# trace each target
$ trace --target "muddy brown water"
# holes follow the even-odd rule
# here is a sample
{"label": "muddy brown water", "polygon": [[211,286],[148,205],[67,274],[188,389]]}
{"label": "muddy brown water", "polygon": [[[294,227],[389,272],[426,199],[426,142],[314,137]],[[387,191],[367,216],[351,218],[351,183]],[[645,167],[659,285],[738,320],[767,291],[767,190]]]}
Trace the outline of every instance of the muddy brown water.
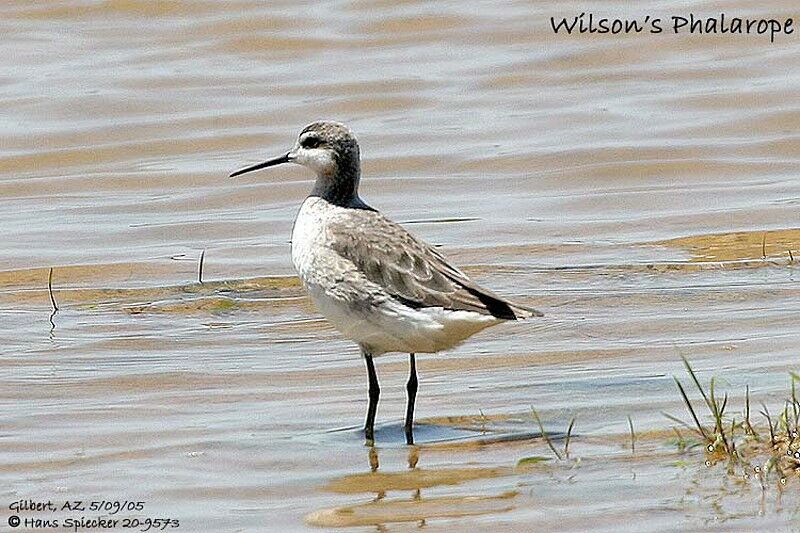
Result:
{"label": "muddy brown water", "polygon": [[[563,3],[280,2],[8,1],[2,3],[0,193],[0,527],[4,532],[15,500],[144,501],[144,510],[118,516],[179,519],[181,532],[288,531],[336,527],[354,531],[391,530],[593,531],[788,530],[797,526],[799,478],[782,489],[727,474],[724,464],[705,465],[702,450],[679,451],[667,413],[689,419],[671,376],[685,377],[681,355],[731,395],[731,414],[741,416],[744,391],[778,411],[800,364],[800,89],[798,36],[690,36],[686,35],[554,36],[548,18],[592,11],[618,17],[694,13],[781,17],[797,15],[792,2],[690,2],[681,4]],[[321,319],[292,275],[288,241],[294,213],[312,184],[308,171],[287,166],[229,181],[227,172],[286,150],[301,126],[317,118],[343,119],[355,129],[363,146],[363,198],[440,248],[482,284],[543,310],[545,319],[495,327],[450,353],[419,358],[418,448],[401,444],[406,357],[388,355],[377,362],[382,385],[377,449],[364,448],[358,429],[366,406],[366,376],[355,349]],[[532,406],[562,452],[569,420],[576,419],[569,460],[558,461],[538,433]],[[21,518],[96,518],[103,512],[17,512]],[[47,281],[50,266],[59,311],[51,318]],[[205,249],[203,284],[197,283],[198,258]],[[635,424],[636,446],[631,451],[628,418]]]}

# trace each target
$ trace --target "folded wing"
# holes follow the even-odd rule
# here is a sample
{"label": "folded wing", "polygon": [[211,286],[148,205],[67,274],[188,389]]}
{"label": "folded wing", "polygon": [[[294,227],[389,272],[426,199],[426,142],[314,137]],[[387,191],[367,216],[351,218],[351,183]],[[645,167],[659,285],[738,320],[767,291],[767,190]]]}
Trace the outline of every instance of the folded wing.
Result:
{"label": "folded wing", "polygon": [[435,249],[412,235],[402,227],[375,211],[360,210],[357,216],[344,217],[331,223],[328,229],[332,248],[340,255],[349,260],[371,281],[383,287],[392,297],[413,308],[440,307],[451,310],[471,311],[505,320],[513,320],[542,315],[537,311],[514,304],[479,286],[460,270],[452,265]]}

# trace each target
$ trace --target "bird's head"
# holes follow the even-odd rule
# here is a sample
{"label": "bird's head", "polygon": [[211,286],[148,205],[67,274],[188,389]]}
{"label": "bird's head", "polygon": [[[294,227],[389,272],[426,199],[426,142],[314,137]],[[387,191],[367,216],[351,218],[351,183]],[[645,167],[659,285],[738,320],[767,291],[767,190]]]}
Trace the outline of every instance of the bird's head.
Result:
{"label": "bird's head", "polygon": [[340,122],[326,121],[318,121],[310,124],[301,131],[297,140],[291,150],[284,154],[255,165],[238,170],[229,176],[234,177],[242,174],[285,163],[295,163],[306,167],[314,171],[319,178],[338,181],[337,176],[348,177],[357,181],[359,174],[359,148],[357,140],[350,128]]}

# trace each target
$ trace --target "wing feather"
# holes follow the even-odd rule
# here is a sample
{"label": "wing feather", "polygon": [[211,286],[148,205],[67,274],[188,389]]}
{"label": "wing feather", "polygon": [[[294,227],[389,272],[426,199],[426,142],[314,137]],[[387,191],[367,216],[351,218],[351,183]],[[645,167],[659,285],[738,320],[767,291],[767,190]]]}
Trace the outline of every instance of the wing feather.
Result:
{"label": "wing feather", "polygon": [[417,308],[438,307],[453,310],[465,310],[509,320],[542,315],[538,312],[507,301],[492,292],[477,285],[463,272],[449,263],[436,249],[415,237],[402,227],[375,211],[360,210],[330,222],[327,229],[332,249],[341,256],[349,260],[371,281],[381,286],[393,297],[407,305]]}

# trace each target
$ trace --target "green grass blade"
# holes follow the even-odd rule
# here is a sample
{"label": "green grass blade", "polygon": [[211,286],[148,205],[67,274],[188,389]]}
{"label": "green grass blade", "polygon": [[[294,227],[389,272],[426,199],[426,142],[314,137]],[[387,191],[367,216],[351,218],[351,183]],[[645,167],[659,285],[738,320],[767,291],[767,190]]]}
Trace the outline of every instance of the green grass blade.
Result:
{"label": "green grass blade", "polygon": [[708,440],[709,438],[705,429],[700,422],[694,409],[682,385],[678,379],[674,378],[683,399],[697,427],[697,431],[699,432],[702,437]]}
{"label": "green grass blade", "polygon": [[556,457],[560,460],[562,460],[562,457],[558,451],[557,451],[544,428],[538,413],[531,405],[532,412],[539,426],[542,436]]}

